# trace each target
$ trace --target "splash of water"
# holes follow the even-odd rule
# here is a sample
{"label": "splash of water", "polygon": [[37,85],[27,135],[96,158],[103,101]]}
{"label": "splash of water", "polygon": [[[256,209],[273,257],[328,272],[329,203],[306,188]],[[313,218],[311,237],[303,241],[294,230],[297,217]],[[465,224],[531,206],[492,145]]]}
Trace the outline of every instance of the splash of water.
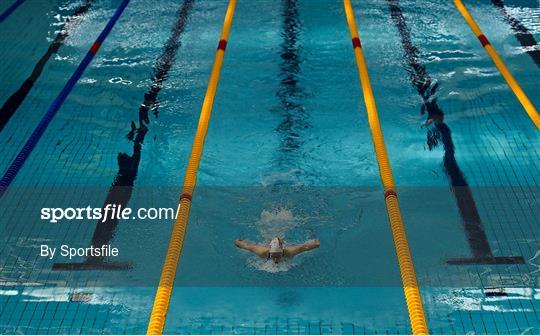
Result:
{"label": "splash of water", "polygon": [[540,272],[540,265],[533,262],[534,261],[540,256],[540,250],[538,250],[533,257],[528,260],[529,264],[530,264],[537,268],[537,269],[531,272],[531,274],[534,274]]}
{"label": "splash of water", "polygon": [[[307,218],[293,214],[292,210],[286,207],[282,206],[269,209],[263,209],[258,220],[257,219],[256,225],[260,232],[260,233],[264,240],[264,244],[267,244],[273,237],[285,237],[287,232],[289,232],[307,222]],[[247,262],[248,266],[264,272],[273,273],[285,272],[299,264],[301,258],[286,259],[276,264],[271,260],[264,259],[256,256],[251,256]]]}
{"label": "splash of water", "polygon": [[260,271],[271,273],[275,273],[286,272],[299,264],[298,258],[294,259],[286,259],[276,264],[271,260],[261,258],[259,257],[253,256],[248,259],[247,263],[249,267],[254,268]]}
{"label": "splash of water", "polygon": [[283,207],[277,207],[273,209],[263,209],[260,215],[260,217],[256,224],[263,238],[268,241],[277,236],[284,237],[286,232],[290,231],[305,223],[307,219],[300,216],[295,216],[290,209]]}

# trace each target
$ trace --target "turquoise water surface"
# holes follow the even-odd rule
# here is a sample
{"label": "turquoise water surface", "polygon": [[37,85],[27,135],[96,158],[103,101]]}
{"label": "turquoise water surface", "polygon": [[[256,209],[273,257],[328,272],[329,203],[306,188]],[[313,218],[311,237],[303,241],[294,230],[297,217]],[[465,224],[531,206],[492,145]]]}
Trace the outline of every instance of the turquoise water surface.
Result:
{"label": "turquoise water surface", "polygon": [[[164,332],[188,334],[314,334],[411,333],[407,310],[354,56],[342,2],[320,0],[238,1],[201,163],[186,237]],[[54,119],[0,203],[0,331],[5,334],[74,334],[145,333],[173,220],[123,220],[101,232],[95,220],[51,223],[39,220],[40,207],[101,205],[109,198],[111,185],[125,188],[123,198],[130,207],[176,207],[228,2],[220,0],[132,0],[103,46]],[[539,132],[451,1],[369,0],[352,1],[394,176],[430,331],[439,334],[540,334],[540,283]],[[50,58],[30,91],[0,132],[0,169],[5,171],[121,1],[29,0],[0,25],[0,105],[19,89],[62,28],[69,34]],[[517,37],[540,40],[540,6],[537,0],[506,0],[502,9],[497,1],[467,0],[466,5],[535,106],[540,107],[538,45],[525,48]],[[54,261],[38,256],[40,244],[86,246],[94,239],[117,246],[129,270],[56,271],[52,269]],[[281,234],[290,245],[319,237],[322,247],[278,266],[237,249],[232,242],[238,238],[264,243]],[[486,255],[488,247],[492,257],[522,257],[522,263],[450,265],[448,259]],[[421,127],[430,115],[439,123]],[[154,100],[148,95],[157,84],[160,88]],[[0,12],[12,2],[0,0]],[[149,110],[141,115],[141,104],[149,104]],[[86,2],[90,7],[73,17]]]}

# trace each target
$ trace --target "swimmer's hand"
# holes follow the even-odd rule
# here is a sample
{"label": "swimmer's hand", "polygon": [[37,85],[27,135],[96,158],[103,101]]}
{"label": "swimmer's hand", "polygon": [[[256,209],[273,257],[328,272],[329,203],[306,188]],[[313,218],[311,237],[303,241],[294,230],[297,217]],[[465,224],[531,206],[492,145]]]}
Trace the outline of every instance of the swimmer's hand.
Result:
{"label": "swimmer's hand", "polygon": [[236,239],[234,242],[235,245],[240,248],[244,248],[246,244],[246,242],[242,239]]}
{"label": "swimmer's hand", "polygon": [[304,246],[309,250],[317,248],[321,247],[320,246],[320,241],[317,237],[316,239],[314,239],[305,243]]}

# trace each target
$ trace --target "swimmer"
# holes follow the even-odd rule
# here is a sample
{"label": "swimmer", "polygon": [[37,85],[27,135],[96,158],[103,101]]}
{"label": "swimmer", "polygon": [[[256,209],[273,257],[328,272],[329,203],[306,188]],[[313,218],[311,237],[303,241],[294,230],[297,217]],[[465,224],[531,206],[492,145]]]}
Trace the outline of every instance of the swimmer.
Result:
{"label": "swimmer", "polygon": [[240,248],[254,253],[261,257],[261,258],[272,259],[276,264],[286,258],[291,258],[299,254],[319,247],[320,243],[319,238],[302,244],[291,246],[285,246],[282,238],[276,237],[271,240],[270,245],[260,245],[249,243],[240,239],[235,240],[235,245]]}

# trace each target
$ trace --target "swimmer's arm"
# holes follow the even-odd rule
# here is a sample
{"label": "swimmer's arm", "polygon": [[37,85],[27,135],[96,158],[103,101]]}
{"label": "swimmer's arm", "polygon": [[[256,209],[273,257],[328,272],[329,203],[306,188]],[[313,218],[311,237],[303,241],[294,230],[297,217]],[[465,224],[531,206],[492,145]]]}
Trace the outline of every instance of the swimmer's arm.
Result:
{"label": "swimmer's arm", "polygon": [[235,245],[240,248],[254,253],[261,257],[265,258],[268,257],[269,249],[268,247],[249,243],[243,240],[239,239],[238,239],[236,240],[235,241]]}
{"label": "swimmer's arm", "polygon": [[299,254],[303,252],[309,251],[317,248],[321,245],[319,239],[316,239],[306,243],[288,247],[285,247],[284,250],[285,255],[289,257],[292,257]]}

